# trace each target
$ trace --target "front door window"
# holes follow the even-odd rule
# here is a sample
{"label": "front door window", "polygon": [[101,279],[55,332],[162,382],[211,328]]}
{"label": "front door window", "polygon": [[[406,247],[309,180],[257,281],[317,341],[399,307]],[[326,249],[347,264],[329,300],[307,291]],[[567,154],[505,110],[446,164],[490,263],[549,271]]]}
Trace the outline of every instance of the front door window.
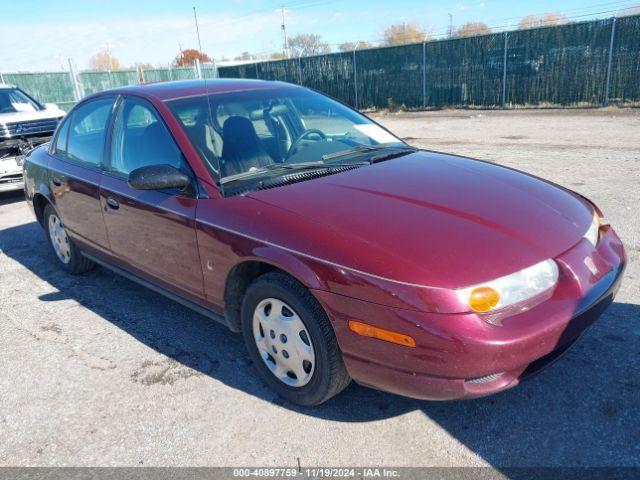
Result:
{"label": "front door window", "polygon": [[114,173],[126,176],[134,170],[141,167],[156,165],[169,165],[179,169],[184,167],[183,157],[168,129],[151,106],[140,100],[125,98],[122,103],[115,118],[112,137],[110,171]]}

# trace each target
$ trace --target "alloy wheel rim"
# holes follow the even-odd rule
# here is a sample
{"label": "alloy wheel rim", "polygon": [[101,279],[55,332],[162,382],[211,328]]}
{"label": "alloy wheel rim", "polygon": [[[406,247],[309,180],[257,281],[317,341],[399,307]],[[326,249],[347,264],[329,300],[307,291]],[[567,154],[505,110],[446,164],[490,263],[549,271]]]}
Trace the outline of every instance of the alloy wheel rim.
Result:
{"label": "alloy wheel rim", "polygon": [[49,216],[48,225],[49,234],[53,248],[59,260],[64,264],[70,263],[71,249],[68,236],[57,215],[53,214]]}
{"label": "alloy wheel rim", "polygon": [[253,317],[253,332],[255,342],[262,360],[276,378],[286,385],[294,387],[301,387],[307,384],[312,378],[315,368],[315,353],[309,332],[298,314],[288,305],[284,302],[274,298],[268,298],[261,301],[256,307]]}

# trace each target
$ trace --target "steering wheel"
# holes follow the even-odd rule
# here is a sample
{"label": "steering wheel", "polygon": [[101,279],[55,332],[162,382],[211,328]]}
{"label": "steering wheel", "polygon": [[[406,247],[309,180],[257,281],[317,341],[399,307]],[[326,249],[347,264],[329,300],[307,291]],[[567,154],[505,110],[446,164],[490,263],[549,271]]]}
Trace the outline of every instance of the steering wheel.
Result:
{"label": "steering wheel", "polygon": [[310,135],[317,135],[321,141],[327,138],[325,134],[321,130],[315,129],[307,129],[301,133],[297,139],[293,142],[291,146],[288,150],[286,156],[287,160],[294,153],[298,146],[301,141]]}

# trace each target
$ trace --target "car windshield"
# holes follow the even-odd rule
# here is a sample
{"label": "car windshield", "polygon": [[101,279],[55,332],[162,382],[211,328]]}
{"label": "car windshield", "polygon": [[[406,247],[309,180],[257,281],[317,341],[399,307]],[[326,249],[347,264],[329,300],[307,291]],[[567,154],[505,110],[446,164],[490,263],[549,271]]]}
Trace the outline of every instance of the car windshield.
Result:
{"label": "car windshield", "polygon": [[242,179],[260,179],[266,176],[286,175],[296,168],[321,168],[367,161],[366,155],[378,154],[382,151],[408,147],[404,142],[359,113],[323,95],[304,89],[291,87],[282,89],[259,89],[240,92],[212,94],[178,99],[167,102],[203,161],[221,184]]}
{"label": "car windshield", "polygon": [[40,105],[34,101],[21,91],[15,88],[11,88],[7,89],[0,89],[0,113],[31,112],[37,111],[41,109]]}

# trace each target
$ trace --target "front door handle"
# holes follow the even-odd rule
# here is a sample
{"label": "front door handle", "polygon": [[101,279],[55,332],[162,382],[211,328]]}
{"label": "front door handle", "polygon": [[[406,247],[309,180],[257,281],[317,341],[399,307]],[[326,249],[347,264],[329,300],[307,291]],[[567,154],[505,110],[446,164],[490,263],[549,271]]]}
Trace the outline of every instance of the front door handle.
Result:
{"label": "front door handle", "polygon": [[62,185],[62,181],[57,177],[53,177],[52,182],[55,186],[60,186]]}
{"label": "front door handle", "polygon": [[117,210],[119,207],[119,202],[115,199],[111,197],[108,197],[106,201],[107,205],[112,209]]}

